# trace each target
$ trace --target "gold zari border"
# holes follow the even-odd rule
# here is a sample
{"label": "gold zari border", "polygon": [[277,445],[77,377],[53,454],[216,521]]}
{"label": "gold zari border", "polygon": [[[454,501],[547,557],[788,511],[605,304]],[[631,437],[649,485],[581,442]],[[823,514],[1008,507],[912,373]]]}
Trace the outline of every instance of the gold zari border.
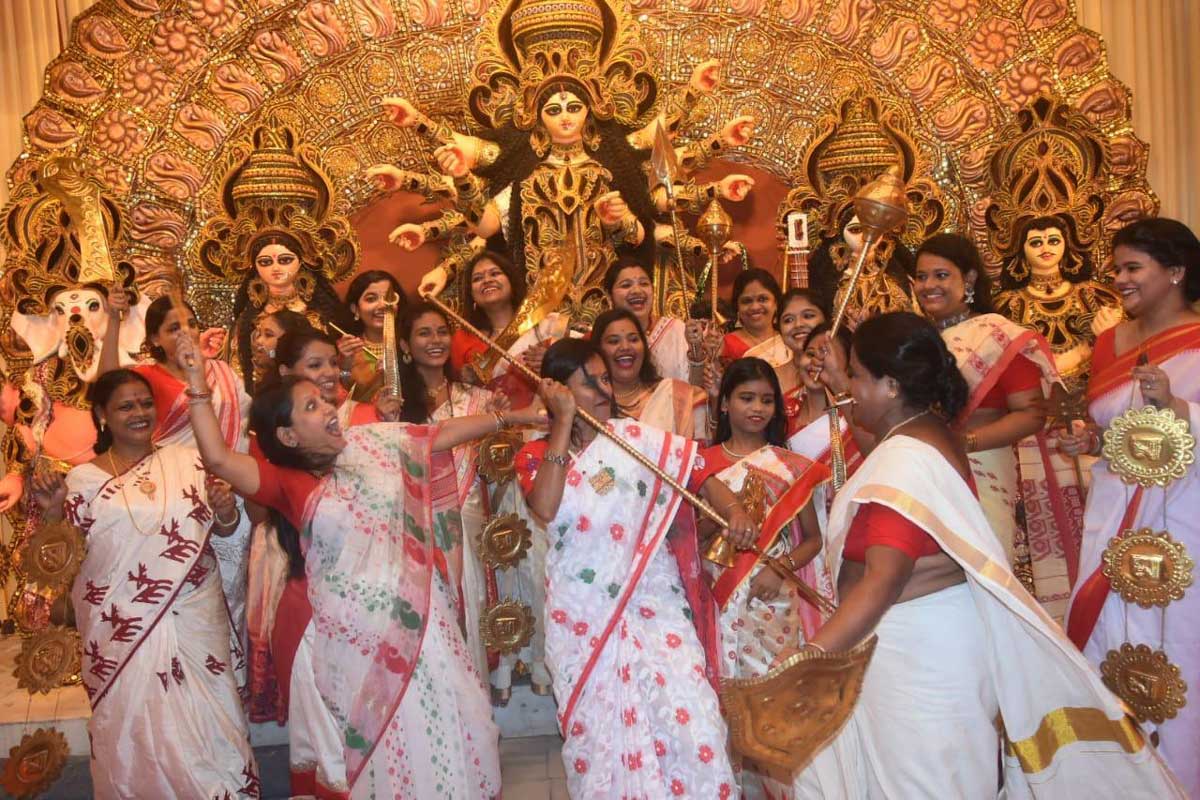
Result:
{"label": "gold zari border", "polygon": [[1087,707],[1063,707],[1055,710],[1044,716],[1036,732],[1028,738],[1015,742],[1006,743],[1006,753],[1017,758],[1024,773],[1031,774],[1039,772],[1049,767],[1060,750],[1078,742],[1116,742],[1129,754],[1137,753],[1144,745],[1144,737],[1138,725],[1128,716],[1115,720],[1109,719],[1101,709]]}

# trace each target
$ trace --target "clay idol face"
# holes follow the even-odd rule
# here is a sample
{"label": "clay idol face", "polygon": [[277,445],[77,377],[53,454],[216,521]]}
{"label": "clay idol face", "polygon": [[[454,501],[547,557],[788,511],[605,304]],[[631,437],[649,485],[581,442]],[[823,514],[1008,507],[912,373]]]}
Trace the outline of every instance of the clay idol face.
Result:
{"label": "clay idol face", "polygon": [[581,140],[584,125],[588,112],[587,106],[574,93],[564,91],[553,94],[541,109],[541,121],[549,133],[552,142],[556,144],[571,144]]}
{"label": "clay idol face", "polygon": [[1034,271],[1045,272],[1057,269],[1061,263],[1065,252],[1065,239],[1061,230],[1054,227],[1043,229],[1032,229],[1027,233],[1023,247],[1026,262]]}

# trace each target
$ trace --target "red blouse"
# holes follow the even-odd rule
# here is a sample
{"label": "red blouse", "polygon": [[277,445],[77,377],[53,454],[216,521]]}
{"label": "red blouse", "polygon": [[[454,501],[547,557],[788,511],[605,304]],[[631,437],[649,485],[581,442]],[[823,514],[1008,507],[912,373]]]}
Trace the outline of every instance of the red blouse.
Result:
{"label": "red blouse", "polygon": [[548,439],[537,439],[528,442],[519,450],[515,460],[515,467],[518,483],[523,493],[527,496],[532,492],[535,479],[548,445]]}
{"label": "red blouse", "polygon": [[748,343],[735,333],[727,333],[724,338],[722,350],[720,354],[720,359],[727,361],[731,361],[742,357],[754,346]]}
{"label": "red blouse", "polygon": [[156,427],[161,426],[179,395],[186,388],[186,384],[177,378],[157,363],[136,365],[131,369],[149,382],[156,409]]}
{"label": "red blouse", "polygon": [[319,487],[321,480],[307,471],[274,465],[261,456],[256,454],[255,459],[258,465],[260,485],[258,491],[247,499],[269,508],[277,509],[299,532],[303,530],[303,515],[309,500]]}
{"label": "red blouse", "polygon": [[1007,397],[1020,392],[1040,388],[1042,375],[1040,370],[1029,358],[1019,354],[1008,366],[994,385],[977,406],[979,408],[1007,410]]}
{"label": "red blouse", "polygon": [[928,533],[896,511],[887,506],[876,503],[867,503],[858,508],[845,541],[842,555],[845,560],[865,563],[867,549],[872,546],[884,546],[899,550],[913,560],[940,552],[940,547]]}

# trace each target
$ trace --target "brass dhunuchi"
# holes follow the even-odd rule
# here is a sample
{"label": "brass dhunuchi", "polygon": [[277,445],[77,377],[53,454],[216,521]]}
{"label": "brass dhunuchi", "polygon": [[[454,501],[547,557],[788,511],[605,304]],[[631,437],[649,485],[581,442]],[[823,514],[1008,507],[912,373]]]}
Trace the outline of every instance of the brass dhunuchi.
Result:
{"label": "brass dhunuchi", "polygon": [[1127,530],[1110,541],[1103,554],[1102,573],[1110,580],[1112,588],[1127,602],[1135,603],[1144,608],[1155,606],[1163,607],[1183,597],[1186,589],[1192,585],[1194,562],[1183,543],[1175,541],[1167,531],[1154,532],[1150,527],[1135,531]]}
{"label": "brass dhunuchi", "polygon": [[64,735],[52,727],[39,729],[22,737],[19,744],[10,749],[9,758],[3,765],[0,786],[13,797],[31,797],[45,792],[60,776],[67,760],[69,749]]}
{"label": "brass dhunuchi", "polygon": [[1126,642],[1117,650],[1110,650],[1100,666],[1103,683],[1128,705],[1139,722],[1153,721],[1156,725],[1174,717],[1186,704],[1187,683],[1181,679],[1179,667],[1171,663],[1163,650],[1153,650],[1145,644],[1133,645]]}
{"label": "brass dhunuchi", "polygon": [[1179,419],[1171,409],[1162,409],[1146,406],[1141,408],[1131,409],[1115,419],[1104,433],[1103,456],[1108,462],[1110,470],[1115,473],[1127,484],[1138,484],[1145,487],[1165,486],[1184,475],[1187,469],[1195,460],[1195,437],[1189,432],[1187,421]]}
{"label": "brass dhunuchi", "polygon": [[527,523],[515,513],[509,513],[491,518],[480,531],[478,541],[480,557],[485,564],[495,569],[507,569],[514,566],[522,560],[531,546],[531,531]]}
{"label": "brass dhunuchi", "polygon": [[804,766],[833,739],[851,715],[862,689],[864,676],[877,642],[877,637],[872,636],[849,651],[824,653],[813,650],[801,651],[762,677],[722,681],[720,693],[734,751],[755,761],[795,772]]}
{"label": "brass dhunuchi", "polygon": [[504,654],[517,652],[531,640],[534,631],[535,621],[531,608],[527,605],[511,600],[504,600],[486,608],[480,621],[481,638],[486,649],[499,651]]}

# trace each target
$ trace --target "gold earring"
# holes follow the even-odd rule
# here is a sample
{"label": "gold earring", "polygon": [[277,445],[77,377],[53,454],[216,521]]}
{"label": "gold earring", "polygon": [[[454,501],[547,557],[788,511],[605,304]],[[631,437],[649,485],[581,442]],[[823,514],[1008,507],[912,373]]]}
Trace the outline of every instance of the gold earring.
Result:
{"label": "gold earring", "polygon": [[411,355],[406,351],[402,351],[400,357],[403,363],[407,364],[411,363],[412,359]]}
{"label": "gold earring", "polygon": [[531,132],[530,137],[530,146],[539,158],[545,158],[550,149],[550,141],[548,132],[540,126],[536,126]]}

